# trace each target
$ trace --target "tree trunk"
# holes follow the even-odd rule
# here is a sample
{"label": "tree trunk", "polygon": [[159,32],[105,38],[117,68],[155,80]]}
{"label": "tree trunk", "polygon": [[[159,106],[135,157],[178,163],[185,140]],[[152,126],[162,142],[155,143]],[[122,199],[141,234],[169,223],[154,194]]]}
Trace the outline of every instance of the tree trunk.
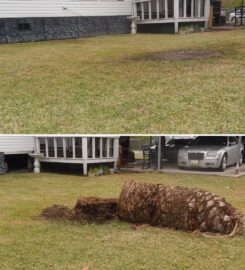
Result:
{"label": "tree trunk", "polygon": [[185,187],[168,187],[160,184],[158,185],[129,181],[124,185],[119,199],[118,212],[118,217],[122,220],[138,223],[147,223],[154,226],[160,226],[167,227],[189,231],[199,230],[203,232],[215,232],[229,235],[237,224],[242,228],[242,215],[234,208],[226,202],[224,198],[218,196],[213,193],[197,189],[189,189]]}

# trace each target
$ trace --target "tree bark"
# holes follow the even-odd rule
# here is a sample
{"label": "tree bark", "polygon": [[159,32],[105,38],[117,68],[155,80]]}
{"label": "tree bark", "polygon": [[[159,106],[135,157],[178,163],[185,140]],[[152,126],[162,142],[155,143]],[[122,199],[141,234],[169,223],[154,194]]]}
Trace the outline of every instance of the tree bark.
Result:
{"label": "tree bark", "polygon": [[213,193],[198,189],[189,189],[185,187],[169,187],[162,185],[148,184],[139,182],[129,181],[123,187],[119,200],[118,211],[118,215],[121,220],[137,223],[146,223],[155,226],[161,226],[190,231],[198,230],[204,232],[211,232],[225,234],[230,234],[237,224],[241,229],[243,225],[243,216],[222,197],[218,196]]}

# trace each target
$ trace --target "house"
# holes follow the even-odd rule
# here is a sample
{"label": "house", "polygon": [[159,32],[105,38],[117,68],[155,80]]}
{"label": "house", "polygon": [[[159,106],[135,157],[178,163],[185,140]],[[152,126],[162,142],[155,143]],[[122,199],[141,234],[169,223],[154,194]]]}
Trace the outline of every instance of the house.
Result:
{"label": "house", "polygon": [[[220,0],[27,0],[0,0],[0,43],[7,43],[59,39],[83,37],[107,34],[120,33],[129,33],[131,24],[131,33],[142,32],[173,32],[178,33],[180,27],[189,25],[203,27],[207,27],[212,24],[213,18],[212,8],[216,2],[220,3]],[[212,17],[210,20],[210,13]]]}
{"label": "house", "polygon": [[130,23],[126,17],[132,14],[132,4],[131,0],[27,0],[0,0],[0,43],[7,43],[33,41],[84,37],[97,35],[117,33],[128,33],[130,30]]}
{"label": "house", "polygon": [[[30,159],[34,160],[34,173],[40,173],[42,164],[48,163],[63,164],[76,164],[81,167],[84,175],[87,175],[89,166],[96,165],[108,165],[115,168],[117,167],[119,143],[119,136],[82,136],[78,135],[74,136],[62,135],[64,136],[54,135],[44,135],[35,136],[29,135],[31,136],[0,136],[0,152],[4,158],[5,161],[0,164],[0,168],[5,166],[5,171],[8,171],[13,164],[19,168],[22,164],[22,169],[32,167],[25,165],[27,159],[31,165]],[[3,160],[0,156],[0,161]]]}
{"label": "house", "polygon": [[26,169],[31,167],[31,161],[29,157],[29,154],[34,152],[35,149],[34,138],[30,136],[20,136],[2,135],[4,136],[0,136],[0,174],[8,171],[15,170],[20,170],[25,168]]}
{"label": "house", "polygon": [[[169,136],[144,136],[146,137],[139,136],[136,141],[136,137],[112,135],[34,135],[28,136],[12,135],[0,135],[0,174],[7,172],[25,170],[32,170],[36,173],[47,170],[60,170],[65,167],[70,170],[75,168],[86,176],[91,168],[103,166],[110,168],[126,170],[132,168],[141,170],[152,168],[159,171],[163,171],[167,170],[171,171],[178,172],[177,162],[170,159],[170,154],[175,155],[178,148],[173,148],[174,153],[170,151],[171,146],[166,146],[166,141],[172,138]],[[245,138],[237,136],[232,155],[236,162],[236,170],[239,170],[238,161],[240,162],[240,152],[235,149],[242,149],[242,144],[245,144]],[[143,149],[152,149],[153,156],[145,157]],[[177,136],[178,139],[182,138],[193,139],[193,136]],[[243,173],[245,173],[245,167],[243,166]],[[208,140],[212,141],[213,135]],[[147,166],[143,166],[145,162]],[[230,138],[235,138],[235,135]],[[137,154],[137,159],[134,158]]]}

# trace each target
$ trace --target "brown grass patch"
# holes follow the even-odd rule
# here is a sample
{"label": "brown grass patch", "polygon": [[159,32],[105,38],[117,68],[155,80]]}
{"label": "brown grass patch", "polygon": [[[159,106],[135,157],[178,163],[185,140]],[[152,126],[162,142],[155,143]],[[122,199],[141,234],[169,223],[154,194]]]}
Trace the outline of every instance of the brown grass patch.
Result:
{"label": "brown grass patch", "polygon": [[143,60],[154,61],[168,61],[166,62],[173,61],[181,60],[183,61],[197,59],[201,59],[218,58],[223,56],[225,54],[221,51],[201,50],[180,50],[180,51],[160,52],[156,53],[146,56],[143,57]]}

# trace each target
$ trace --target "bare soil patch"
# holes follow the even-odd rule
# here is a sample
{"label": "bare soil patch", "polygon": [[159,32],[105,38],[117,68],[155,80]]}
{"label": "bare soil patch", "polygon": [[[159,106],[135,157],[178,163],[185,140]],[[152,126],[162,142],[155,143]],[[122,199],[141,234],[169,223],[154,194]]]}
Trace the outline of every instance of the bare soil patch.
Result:
{"label": "bare soil patch", "polygon": [[74,211],[65,206],[61,205],[53,205],[53,206],[46,208],[42,211],[41,216],[46,218],[49,219],[73,219],[74,215]]}
{"label": "bare soil patch", "polygon": [[118,199],[110,198],[102,199],[104,198],[94,197],[82,197],[78,199],[74,209],[76,218],[82,220],[98,222],[104,222],[111,219],[115,218],[117,216],[118,204]]}
{"label": "bare soil patch", "polygon": [[97,197],[82,197],[77,200],[76,206],[72,209],[69,209],[68,207],[61,205],[54,205],[50,207],[46,208],[42,211],[41,216],[47,219],[60,219],[71,220],[81,222],[86,222],[103,223],[107,221],[117,217],[118,199],[109,198],[105,199]]}
{"label": "bare soil patch", "polygon": [[181,61],[196,59],[200,59],[217,58],[221,57],[225,54],[221,51],[203,50],[180,50],[180,51],[160,52],[152,54],[147,56],[144,56],[140,59],[151,61],[168,61],[166,62],[172,61],[183,60]]}

